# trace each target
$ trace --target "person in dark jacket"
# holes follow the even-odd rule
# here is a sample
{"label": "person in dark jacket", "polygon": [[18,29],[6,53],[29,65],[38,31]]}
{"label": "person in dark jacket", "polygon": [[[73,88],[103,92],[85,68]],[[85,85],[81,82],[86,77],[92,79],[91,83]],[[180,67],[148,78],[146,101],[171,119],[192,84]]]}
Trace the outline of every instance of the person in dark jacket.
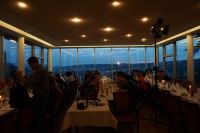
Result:
{"label": "person in dark jacket", "polygon": [[33,97],[33,116],[32,125],[32,129],[31,131],[35,133],[46,133],[47,131],[46,121],[45,118],[45,114],[47,110],[47,107],[49,99],[49,75],[47,70],[41,65],[36,57],[32,56],[27,60],[29,65],[33,71],[33,72],[30,78],[29,78],[25,81],[25,85],[31,89],[32,89]]}

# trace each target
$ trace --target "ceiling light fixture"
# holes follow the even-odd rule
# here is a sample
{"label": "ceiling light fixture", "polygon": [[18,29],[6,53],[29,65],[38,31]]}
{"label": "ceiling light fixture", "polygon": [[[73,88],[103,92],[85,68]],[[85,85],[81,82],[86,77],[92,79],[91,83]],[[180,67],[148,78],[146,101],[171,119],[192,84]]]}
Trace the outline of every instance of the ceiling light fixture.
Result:
{"label": "ceiling light fixture", "polygon": [[77,17],[75,17],[69,20],[74,23],[79,23],[83,21],[83,20]]}
{"label": "ceiling light fixture", "polygon": [[115,7],[119,7],[122,3],[118,1],[114,1],[113,3],[112,1],[112,6]]}
{"label": "ceiling light fixture", "polygon": [[133,35],[129,33],[125,35],[127,38],[133,37],[131,36]]}
{"label": "ceiling light fixture", "polygon": [[140,39],[143,41],[141,42],[144,42],[148,39],[145,38]]}
{"label": "ceiling light fixture", "polygon": [[84,34],[81,35],[82,38],[86,38],[87,36]]}
{"label": "ceiling light fixture", "polygon": [[64,42],[68,43],[70,41],[67,39],[65,39]]}
{"label": "ceiling light fixture", "polygon": [[107,42],[109,40],[105,38],[105,39],[102,40],[105,42]]}
{"label": "ceiling light fixture", "polygon": [[145,22],[149,21],[149,18],[148,17],[144,17],[140,20],[145,23]]}
{"label": "ceiling light fixture", "polygon": [[110,27],[107,27],[103,29],[104,31],[109,32],[113,31],[114,29]]}
{"label": "ceiling light fixture", "polygon": [[28,7],[28,6],[25,2],[19,1],[17,2],[17,6],[24,9]]}

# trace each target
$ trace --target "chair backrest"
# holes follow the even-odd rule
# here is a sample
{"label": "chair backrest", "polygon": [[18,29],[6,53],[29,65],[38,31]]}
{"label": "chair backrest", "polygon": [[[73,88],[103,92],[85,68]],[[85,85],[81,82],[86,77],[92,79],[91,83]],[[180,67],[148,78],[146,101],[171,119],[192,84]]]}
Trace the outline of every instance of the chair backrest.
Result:
{"label": "chair backrest", "polygon": [[129,96],[128,92],[120,91],[118,92],[114,92],[113,95],[115,108],[115,112],[117,113],[121,113],[130,112],[130,103]]}
{"label": "chair backrest", "polygon": [[162,90],[161,92],[161,96],[162,102],[164,105],[165,106],[166,106],[168,102],[168,98],[170,97],[170,91],[168,90]]}
{"label": "chair backrest", "polygon": [[192,128],[199,129],[200,132],[200,126],[199,128],[200,122],[200,108],[198,104],[192,103],[185,101],[181,101],[181,107],[183,115],[184,120],[187,126],[191,127]]}

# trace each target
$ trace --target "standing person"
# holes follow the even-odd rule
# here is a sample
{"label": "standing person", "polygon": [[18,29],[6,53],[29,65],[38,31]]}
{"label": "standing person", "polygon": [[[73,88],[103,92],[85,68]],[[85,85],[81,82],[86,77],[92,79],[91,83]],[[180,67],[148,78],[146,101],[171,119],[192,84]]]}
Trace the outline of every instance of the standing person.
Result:
{"label": "standing person", "polygon": [[45,117],[45,114],[47,110],[47,108],[49,97],[49,80],[48,71],[43,68],[41,64],[38,63],[38,59],[36,57],[32,56],[27,61],[29,65],[33,71],[31,77],[29,78],[25,81],[25,85],[31,89],[32,89],[33,97],[33,116],[31,128],[32,128],[31,131],[35,133],[47,133],[47,129]]}

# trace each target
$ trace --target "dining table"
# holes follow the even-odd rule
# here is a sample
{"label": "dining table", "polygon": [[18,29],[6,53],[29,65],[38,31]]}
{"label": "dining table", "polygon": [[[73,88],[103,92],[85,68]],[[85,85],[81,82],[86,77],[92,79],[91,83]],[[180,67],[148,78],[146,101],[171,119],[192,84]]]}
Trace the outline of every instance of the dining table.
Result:
{"label": "dining table", "polygon": [[[189,91],[185,88],[181,86],[178,84],[172,84],[167,82],[163,82],[162,84],[162,82],[158,84],[158,88],[161,90],[167,90],[169,91],[171,95],[178,96],[183,100],[187,101],[188,102],[194,103],[199,105],[200,108],[200,92],[198,93],[193,94],[195,95],[191,95]],[[200,90],[200,88],[196,89],[199,90]]]}
{"label": "dining table", "polygon": [[[89,100],[88,102],[88,106],[84,109],[78,109],[77,104],[81,102],[79,101],[74,101],[74,102],[70,107],[66,114],[65,114],[63,122],[60,129],[61,132],[72,127],[92,126],[97,127],[110,127],[114,129],[116,129],[118,124],[117,120],[114,116],[110,110],[107,100],[101,101]],[[84,101],[85,100],[81,101],[84,102]]]}

